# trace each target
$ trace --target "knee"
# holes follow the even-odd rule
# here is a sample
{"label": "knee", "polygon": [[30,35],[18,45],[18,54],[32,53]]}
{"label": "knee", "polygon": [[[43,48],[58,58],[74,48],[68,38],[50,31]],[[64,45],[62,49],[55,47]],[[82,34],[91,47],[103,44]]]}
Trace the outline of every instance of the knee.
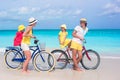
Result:
{"label": "knee", "polygon": [[80,53],[79,58],[82,58],[82,54],[81,55]]}
{"label": "knee", "polygon": [[25,59],[28,61],[32,60],[31,59],[31,56],[30,56]]}

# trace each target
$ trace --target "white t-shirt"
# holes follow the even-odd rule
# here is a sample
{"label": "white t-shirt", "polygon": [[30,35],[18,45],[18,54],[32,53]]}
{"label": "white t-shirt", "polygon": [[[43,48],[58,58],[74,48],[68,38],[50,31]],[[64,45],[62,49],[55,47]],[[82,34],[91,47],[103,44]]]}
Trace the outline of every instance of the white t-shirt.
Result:
{"label": "white t-shirt", "polygon": [[[78,37],[79,36],[82,37],[83,39],[85,35],[88,31],[88,30],[87,26],[85,30],[79,26],[76,26],[74,30],[78,32],[76,33]],[[84,43],[79,39],[75,37],[74,36],[72,40],[80,44]]]}

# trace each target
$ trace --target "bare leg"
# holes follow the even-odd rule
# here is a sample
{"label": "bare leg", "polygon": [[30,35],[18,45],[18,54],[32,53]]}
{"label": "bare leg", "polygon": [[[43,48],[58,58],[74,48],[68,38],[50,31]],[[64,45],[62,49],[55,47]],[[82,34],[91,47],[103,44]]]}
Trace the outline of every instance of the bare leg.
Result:
{"label": "bare leg", "polygon": [[74,70],[81,71],[79,67],[78,67],[76,55],[77,54],[77,50],[73,49],[72,50],[72,56],[74,64],[73,67]]}
{"label": "bare leg", "polygon": [[28,70],[28,65],[31,58],[31,54],[30,51],[24,51],[24,53],[26,57],[26,59],[24,63],[23,64],[23,69],[22,70],[23,72],[27,72]]}
{"label": "bare leg", "polygon": [[82,58],[82,51],[77,51],[78,55],[77,61],[77,65],[78,65]]}
{"label": "bare leg", "polygon": [[78,53],[77,63],[79,64],[80,60],[81,62],[82,56],[82,51],[78,51],[77,53]]}

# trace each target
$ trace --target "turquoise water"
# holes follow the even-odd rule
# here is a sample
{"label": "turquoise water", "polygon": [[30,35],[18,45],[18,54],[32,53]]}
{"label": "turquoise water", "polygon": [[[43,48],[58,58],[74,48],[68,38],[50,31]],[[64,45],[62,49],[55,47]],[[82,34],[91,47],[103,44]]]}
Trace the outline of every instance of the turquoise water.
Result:
{"label": "turquoise water", "polygon": [[[87,43],[84,45],[88,48],[94,49],[95,50],[102,54],[104,53],[105,54],[120,54],[120,29],[116,30],[89,30],[89,31],[86,36],[85,38],[86,38]],[[35,36],[37,36],[37,37],[40,41],[41,43],[45,42],[47,47],[50,48],[59,48],[59,43],[57,38],[58,36],[59,30],[35,30],[33,31]],[[16,31],[17,30],[0,30],[0,47],[2,48],[7,46],[11,46],[13,45],[13,41]],[[72,34],[71,36],[73,30],[68,30],[69,33],[68,38],[72,38]],[[32,41],[32,44],[30,45],[34,45],[33,43],[33,39]]]}

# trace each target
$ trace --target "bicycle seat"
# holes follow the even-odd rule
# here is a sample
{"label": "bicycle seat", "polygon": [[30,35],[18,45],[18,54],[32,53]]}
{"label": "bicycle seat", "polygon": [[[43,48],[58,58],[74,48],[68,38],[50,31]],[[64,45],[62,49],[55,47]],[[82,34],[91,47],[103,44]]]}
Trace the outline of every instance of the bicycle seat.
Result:
{"label": "bicycle seat", "polygon": [[10,46],[5,48],[7,49],[5,50],[20,50],[20,48],[19,47]]}

